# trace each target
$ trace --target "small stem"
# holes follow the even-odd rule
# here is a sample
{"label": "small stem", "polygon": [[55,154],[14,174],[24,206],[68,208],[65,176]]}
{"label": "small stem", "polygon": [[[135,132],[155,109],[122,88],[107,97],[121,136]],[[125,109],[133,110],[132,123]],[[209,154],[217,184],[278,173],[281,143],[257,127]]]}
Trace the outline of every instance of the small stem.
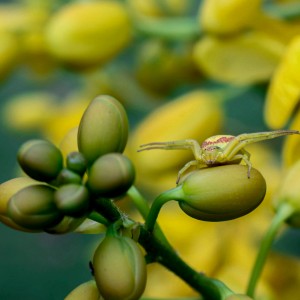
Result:
{"label": "small stem", "polygon": [[150,209],[147,202],[143,197],[135,186],[133,186],[128,190],[127,194],[131,199],[134,202],[135,206],[140,213],[144,219],[146,219]]}
{"label": "small stem", "polygon": [[256,286],[264,266],[268,253],[277,234],[286,219],[287,219],[291,216],[294,210],[289,204],[285,203],[280,206],[275,215],[271,223],[269,228],[264,237],[262,242],[254,265],[251,274],[248,285],[247,292],[248,297],[254,297],[255,291]]}
{"label": "small stem", "polygon": [[154,228],[156,221],[157,218],[160,211],[160,210],[165,203],[171,200],[175,200],[175,197],[172,197],[176,191],[181,189],[180,185],[179,187],[169,190],[159,195],[154,201],[151,207],[145,223],[145,228],[150,232],[152,232]]}
{"label": "small stem", "polygon": [[92,220],[102,224],[106,226],[108,226],[110,223],[107,219],[97,212],[95,211],[91,212],[88,216],[88,218]]}
{"label": "small stem", "polygon": [[[150,211],[150,209],[148,203],[146,200],[140,193],[136,187],[132,186],[127,193],[127,194],[131,199],[134,203],[136,207],[144,219],[145,221]],[[172,248],[160,227],[159,227],[157,223],[154,229],[154,235],[155,235],[167,246],[171,248]]]}

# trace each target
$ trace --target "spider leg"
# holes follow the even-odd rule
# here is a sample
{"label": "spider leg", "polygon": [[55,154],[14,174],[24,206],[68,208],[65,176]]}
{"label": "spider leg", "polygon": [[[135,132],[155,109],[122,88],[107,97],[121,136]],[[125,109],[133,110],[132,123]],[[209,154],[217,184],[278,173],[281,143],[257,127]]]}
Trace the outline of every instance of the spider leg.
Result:
{"label": "spider leg", "polygon": [[184,165],[183,168],[182,167],[178,173],[177,180],[176,179],[176,183],[177,185],[181,177],[187,169],[188,169],[192,166],[199,166],[199,164],[200,166],[199,161],[195,160],[193,160],[189,162]]}
{"label": "spider leg", "polygon": [[197,141],[192,139],[185,139],[187,140],[183,140],[164,142],[154,142],[141,145],[139,150],[137,151],[140,152],[146,150],[158,149],[171,150],[181,150],[188,149],[192,150],[193,153],[196,159],[197,160],[201,161],[201,155],[202,151]]}
{"label": "spider leg", "polygon": [[245,151],[247,150],[241,149],[239,154],[234,155],[230,160],[236,160],[240,159],[243,160],[248,167],[247,177],[250,178],[250,173],[252,166],[251,162],[250,161],[250,156],[249,152]]}
{"label": "spider leg", "polygon": [[272,139],[281,136],[295,134],[300,134],[300,132],[296,130],[277,130],[275,131],[262,132],[256,133],[242,134],[237,136],[229,142],[227,146],[224,148],[223,152],[224,158],[226,158],[229,160],[248,144],[258,142],[263,140]]}

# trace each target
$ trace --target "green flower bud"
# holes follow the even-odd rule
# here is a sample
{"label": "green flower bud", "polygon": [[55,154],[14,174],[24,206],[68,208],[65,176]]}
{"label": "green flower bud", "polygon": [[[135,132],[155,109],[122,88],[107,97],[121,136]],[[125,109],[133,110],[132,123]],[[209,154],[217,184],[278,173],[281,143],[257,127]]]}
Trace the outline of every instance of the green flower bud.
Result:
{"label": "green flower bud", "polygon": [[12,196],[8,203],[7,213],[10,218],[16,223],[21,226],[25,228],[36,230],[42,230],[45,228],[56,225],[62,220],[63,216],[56,207],[54,203],[54,194],[55,190],[49,186],[41,184],[37,184],[35,185],[31,185],[22,189]]}
{"label": "green flower bud", "polygon": [[266,192],[266,182],[260,172],[251,167],[250,179],[247,175],[248,167],[234,164],[202,169],[190,173],[184,180],[181,185],[177,187],[171,195],[178,201],[181,208],[184,212],[194,218],[207,221],[223,221],[238,218],[254,210],[263,200]]}
{"label": "green flower bud", "polygon": [[66,159],[66,164],[68,169],[82,176],[85,172],[87,167],[87,162],[84,156],[79,152],[74,152],[76,151],[69,153]]}
{"label": "green flower bud", "polygon": [[0,185],[0,221],[7,226],[8,226],[16,230],[31,232],[33,231],[26,228],[24,228],[15,223],[8,215],[7,211],[8,203],[11,197],[19,191],[24,188],[28,186],[36,184],[36,181],[28,177],[19,177],[8,180]]}
{"label": "green flower bud", "polygon": [[53,144],[48,141],[44,140],[31,140],[24,143],[19,150],[18,155],[18,161],[21,167],[25,173],[34,179],[48,182],[56,178],[63,166],[63,157],[61,151]]}
{"label": "green flower bud", "polygon": [[287,223],[292,226],[296,227],[300,227],[300,187],[299,183],[300,171],[300,161],[298,161],[289,169],[286,175],[283,179],[278,193],[275,197],[274,206],[276,211],[283,205],[288,205],[292,207],[293,211],[292,215],[287,219]]}
{"label": "green flower bud", "polygon": [[71,184],[72,183],[77,184],[81,184],[82,180],[82,177],[77,173],[68,169],[65,168],[61,170],[57,177],[57,179],[56,181],[57,185]]}
{"label": "green flower bud", "polygon": [[89,206],[89,194],[88,190],[84,185],[76,184],[67,184],[58,188],[54,194],[54,201],[57,207],[63,214],[76,217],[82,216],[86,214],[88,210]]}
{"label": "green flower bud", "polygon": [[117,153],[111,153],[102,156],[97,159],[92,165],[89,171],[87,183],[88,188],[94,193],[100,195],[104,197],[115,197],[119,196],[123,194],[130,188],[134,181],[135,177],[135,171],[134,167],[132,163],[128,158],[121,154]]}
{"label": "green flower bud", "polygon": [[140,298],[145,288],[146,282],[146,263],[140,248],[131,238],[107,235],[106,236],[97,248],[93,258],[93,263],[95,280],[101,295],[103,295],[104,299],[119,300],[136,300]]}
{"label": "green flower bud", "polygon": [[79,228],[86,219],[86,217],[76,218],[69,216],[64,216],[62,220],[57,224],[51,227],[47,228],[44,229],[44,231],[50,234],[63,234],[71,232],[73,232]]}
{"label": "green flower bud", "polygon": [[90,281],[83,283],[78,286],[66,296],[64,300],[99,300],[104,299],[101,297],[96,284],[94,280],[90,280]]}
{"label": "green flower bud", "polygon": [[97,96],[89,105],[85,111],[81,119],[78,132],[78,146],[79,150],[84,156],[90,164],[100,156],[112,152],[123,152],[127,142],[128,134],[128,121],[126,113],[121,103],[112,97],[104,95],[106,96]]}

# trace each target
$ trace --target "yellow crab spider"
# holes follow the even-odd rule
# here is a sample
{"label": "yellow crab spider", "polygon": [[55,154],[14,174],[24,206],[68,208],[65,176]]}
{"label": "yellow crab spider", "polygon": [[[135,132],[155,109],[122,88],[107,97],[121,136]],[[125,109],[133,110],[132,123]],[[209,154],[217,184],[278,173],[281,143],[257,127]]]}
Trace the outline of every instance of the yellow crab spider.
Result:
{"label": "yellow crab spider", "polygon": [[178,183],[182,174],[192,166],[196,166],[198,168],[227,164],[238,164],[243,160],[248,167],[248,178],[250,178],[250,171],[252,166],[250,160],[250,155],[244,148],[246,145],[264,140],[271,139],[281,136],[295,134],[300,134],[300,131],[296,130],[278,130],[274,131],[251,133],[245,133],[237,136],[227,135],[218,135],[210,137],[203,141],[201,145],[195,139],[189,139],[165,142],[154,142],[141,145],[138,152],[146,150],[159,149],[169,150],[188,149],[193,152],[195,159],[189,162],[179,171],[176,183]]}

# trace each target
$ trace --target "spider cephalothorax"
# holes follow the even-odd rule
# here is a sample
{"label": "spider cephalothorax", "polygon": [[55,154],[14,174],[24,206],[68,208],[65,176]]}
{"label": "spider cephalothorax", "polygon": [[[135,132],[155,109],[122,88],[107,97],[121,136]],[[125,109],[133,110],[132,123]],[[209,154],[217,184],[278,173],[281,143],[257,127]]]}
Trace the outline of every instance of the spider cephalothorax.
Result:
{"label": "spider cephalothorax", "polygon": [[191,139],[182,140],[165,142],[153,142],[139,146],[142,148],[137,151],[156,149],[174,150],[179,149],[189,149],[193,152],[195,159],[189,162],[178,172],[177,184],[181,176],[186,170],[192,166],[199,168],[207,166],[213,166],[225,164],[238,164],[243,160],[248,167],[248,178],[250,178],[250,171],[251,169],[250,154],[243,148],[248,144],[274,138],[285,135],[296,134],[300,134],[300,132],[296,130],[279,130],[275,131],[252,133],[245,133],[237,136],[227,135],[219,135],[213,136],[203,141],[201,145],[195,140]]}

